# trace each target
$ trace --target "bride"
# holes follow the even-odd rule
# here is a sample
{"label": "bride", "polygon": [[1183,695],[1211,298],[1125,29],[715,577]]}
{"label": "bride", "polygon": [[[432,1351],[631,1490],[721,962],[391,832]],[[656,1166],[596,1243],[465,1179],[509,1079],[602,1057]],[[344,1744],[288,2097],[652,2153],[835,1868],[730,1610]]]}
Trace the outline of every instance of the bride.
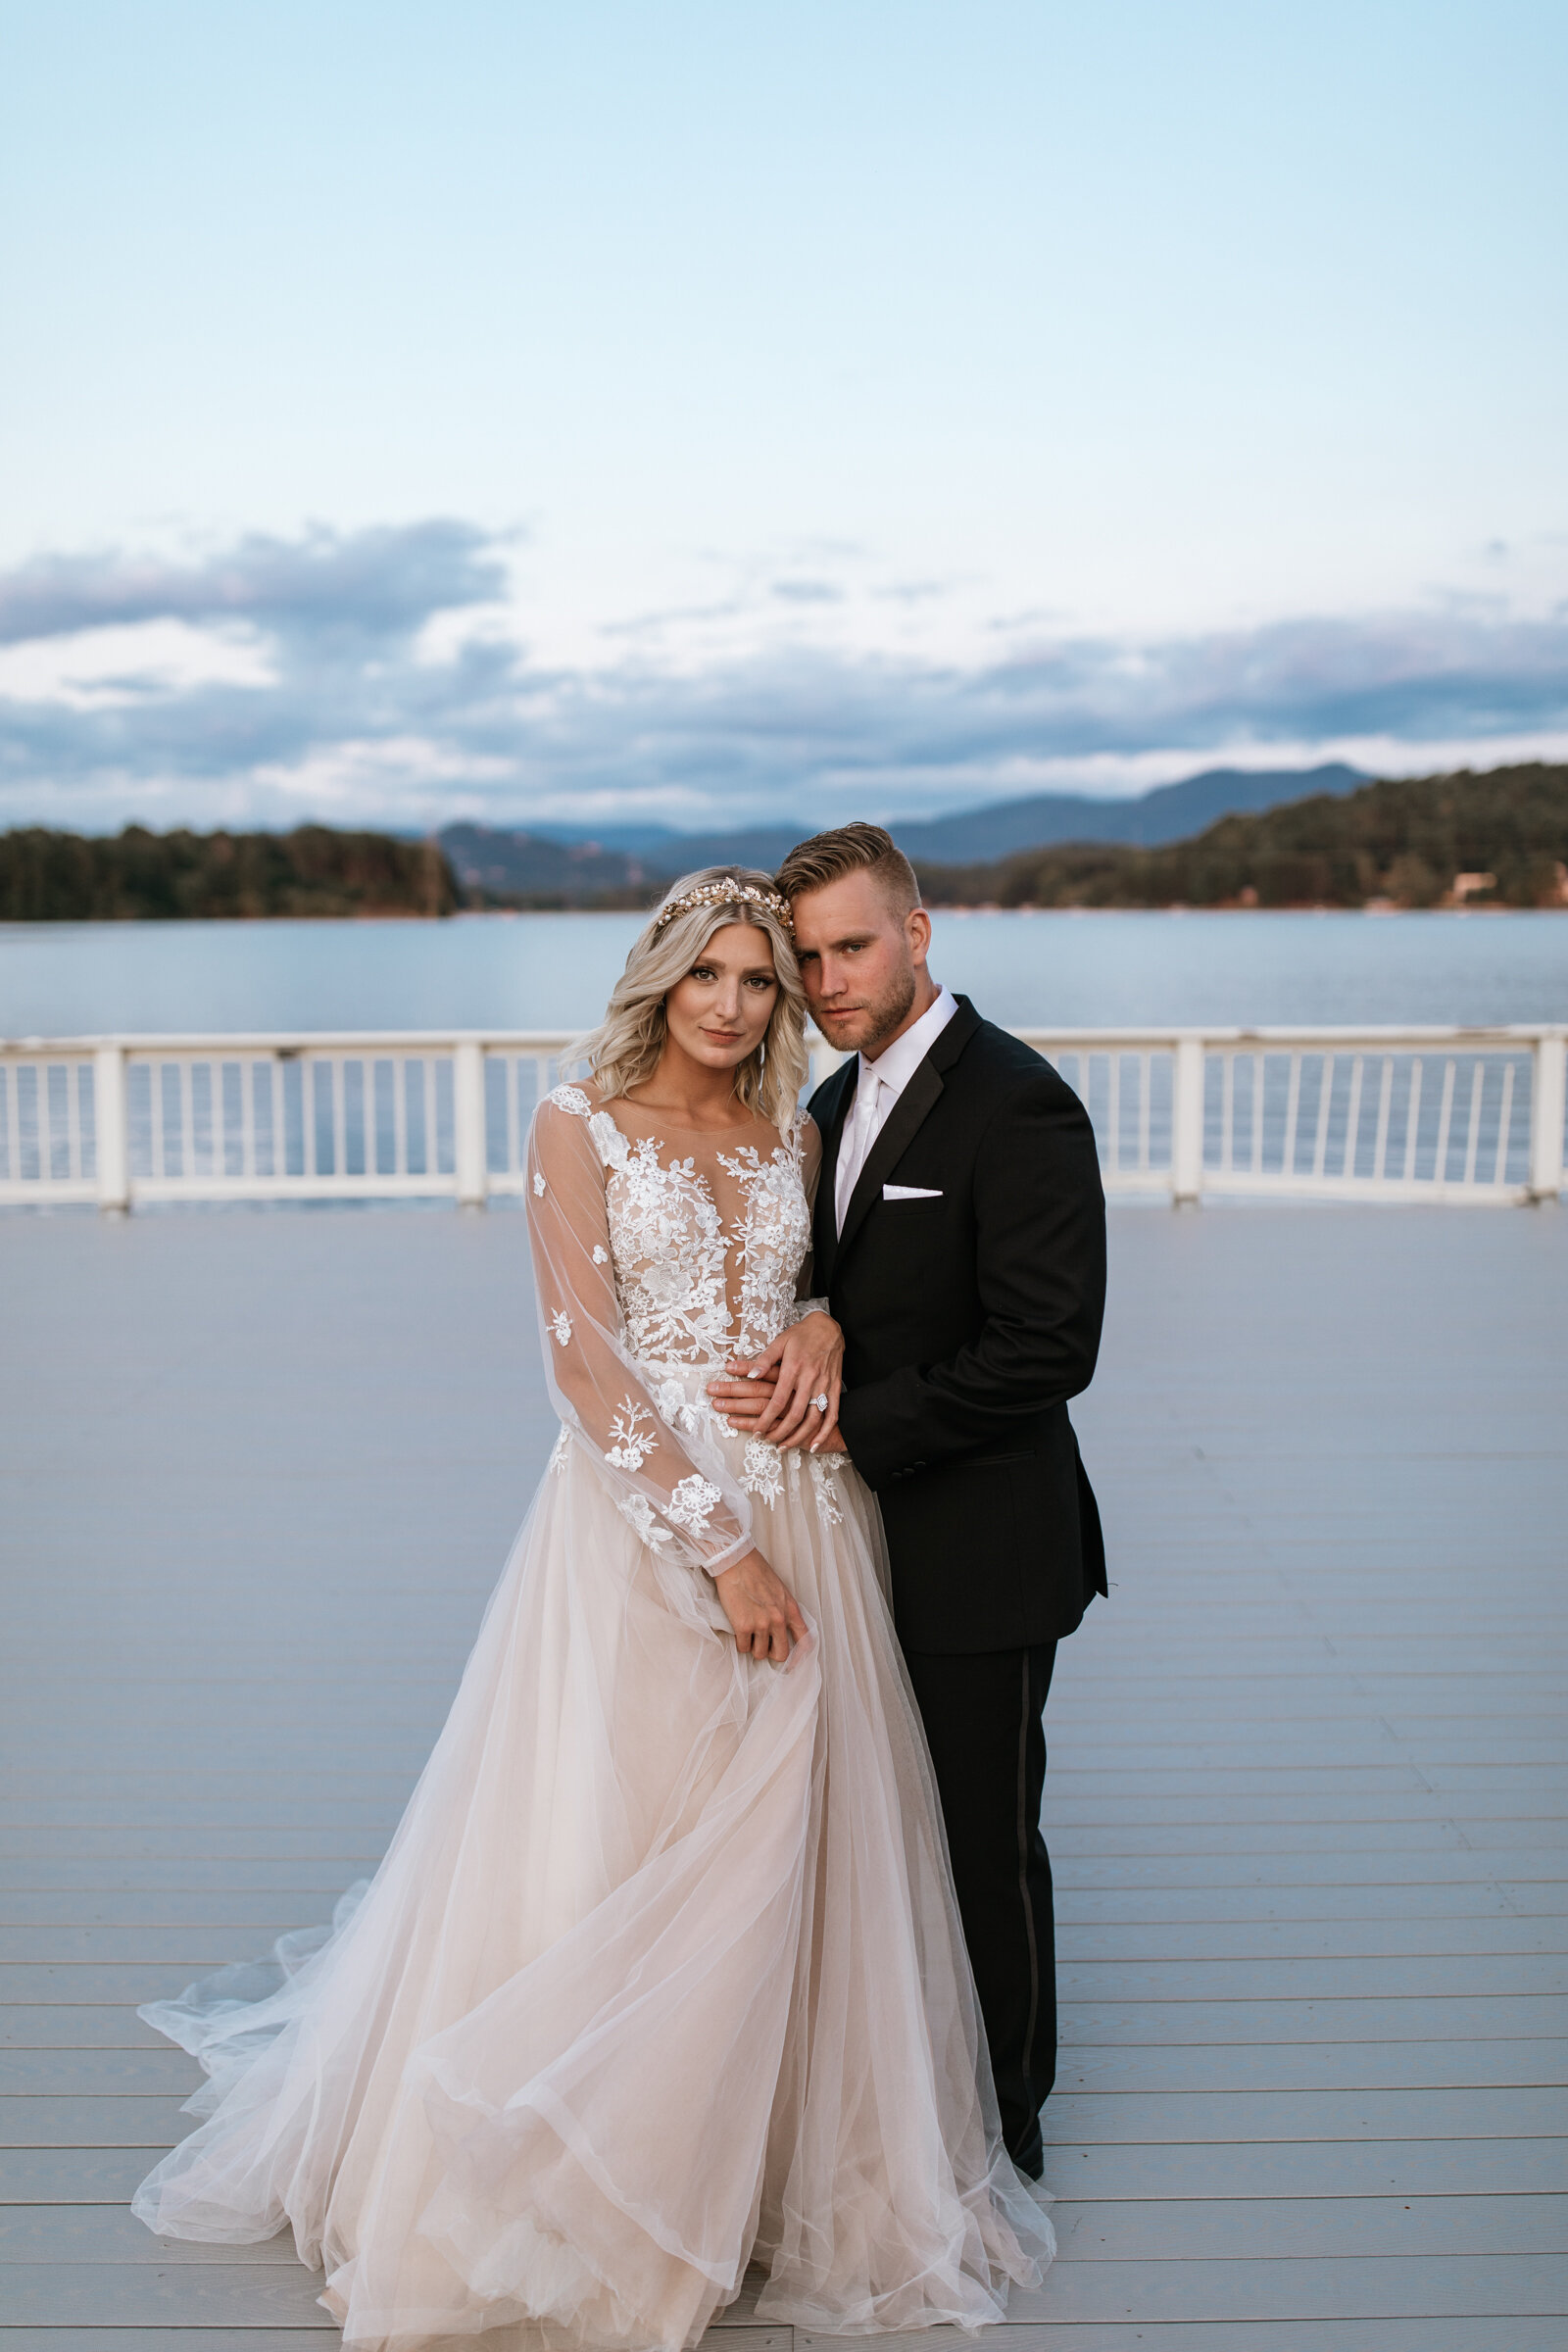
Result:
{"label": "bride", "polygon": [[[211,2078],[190,2105],[208,2118],[140,2186],[133,2209],[158,2233],[223,2242],[263,2240],[290,2224],[302,2261],[326,2267],[324,2302],[353,2347],[412,2347],[486,2331],[499,2352],[585,2346],[681,2352],[759,2270],[758,2319],[864,2333],[1001,2319],[1009,2280],[1035,2283],[1054,2250],[1050,2224],[1005,2156],[927,1756],[892,1632],[877,1506],[843,1456],[810,1449],[836,1419],[841,1338],[804,1281],[821,1143],[796,1106],[805,1077],[804,1005],[786,905],[763,874],[714,868],[681,882],[634,945],[603,1024],[581,1049],[591,1076],[541,1102],[529,1138],[527,1207],[546,1365],[562,1431],[436,1745],[376,1876],[342,1898],[331,1929],[282,1938],[269,1967],[238,1966],[140,2014],[198,2057]],[[715,1415],[707,1385],[766,1350],[782,1361],[771,1437],[734,1435]]]}

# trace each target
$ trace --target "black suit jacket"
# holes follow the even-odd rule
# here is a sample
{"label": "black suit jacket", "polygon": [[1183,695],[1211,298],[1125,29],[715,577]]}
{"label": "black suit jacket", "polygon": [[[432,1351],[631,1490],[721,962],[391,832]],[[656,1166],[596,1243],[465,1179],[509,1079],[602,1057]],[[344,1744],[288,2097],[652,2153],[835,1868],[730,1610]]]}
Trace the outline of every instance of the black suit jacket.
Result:
{"label": "black suit jacket", "polygon": [[[812,1284],[847,1333],[842,1430],[851,1457],[880,1499],[890,1551],[896,1623],[906,1647],[941,1653],[1011,1649],[1070,1634],[1093,1594],[1106,1590],[1101,1522],[1066,1408],[1094,1374],[1106,1279],[1103,1196],[1092,1125],[1078,1098],[1037,1053],[987,1021],[961,997],[957,1009],[895,1104],[858,1179],[841,1237],[836,1231],[835,1181],[839,1145],[859,1066],[854,1057],[817,1090],[808,1106],[825,1140],[814,1224]],[[887,1182],[934,1190],[934,1200],[886,1201]]]}

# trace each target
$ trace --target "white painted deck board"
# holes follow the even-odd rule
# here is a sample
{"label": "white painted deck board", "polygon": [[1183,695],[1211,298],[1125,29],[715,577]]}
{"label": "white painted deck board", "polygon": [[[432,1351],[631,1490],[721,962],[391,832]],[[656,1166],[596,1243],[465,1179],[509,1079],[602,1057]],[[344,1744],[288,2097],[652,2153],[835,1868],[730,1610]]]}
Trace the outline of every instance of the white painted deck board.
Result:
{"label": "white painted deck board", "polygon": [[[1112,1917],[1065,1922],[1057,1933],[1057,1953],[1062,1961],[1291,1959],[1560,1954],[1563,1932],[1552,1914],[1518,1914],[1494,1898],[1492,1909],[1465,1917],[1446,1909],[1395,1920],[1351,1914],[1323,1919],[1295,1916],[1282,1920],[1214,1917],[1154,1922]],[[263,1944],[285,1933],[331,1917],[328,1896],[303,1896],[291,1907],[265,1893],[251,1900],[236,1895],[172,1892],[167,1895],[10,1894],[3,1901],[16,1926],[0,1929],[0,1959],[156,1958],[164,1946],[181,1955],[194,1940],[249,1935]]]}
{"label": "white painted deck board", "polygon": [[[1254,2257],[1558,2254],[1563,2251],[1555,2198],[1537,2195],[1455,2195],[1412,2199],[1358,2197],[1147,2200],[1110,2203],[1060,2200],[1053,2210],[1062,2260],[1108,2261],[1188,2260],[1225,2255],[1244,2231]],[[62,2204],[0,2210],[0,2264],[203,2265],[295,2264],[288,2234],[243,2249],[154,2237],[122,2207]]]}
{"label": "white painted deck board", "polygon": [[[1058,1932],[1169,1924],[1175,1927],[1300,1922],[1312,1929],[1338,1921],[1385,1924],[1394,1932],[1424,1933],[1424,1921],[1520,1923],[1549,1918],[1563,1907],[1543,1898],[1560,1891],[1543,1884],[1522,1890],[1484,1879],[1471,1883],[1401,1886],[1399,1922],[1386,1922],[1387,1898],[1383,1886],[1200,1886],[1153,1889],[1140,1885],[1106,1888],[1077,1886],[1057,1872],[1057,1890],[1071,1893],[1074,1918]],[[335,1876],[317,1887],[274,1886],[284,1866],[271,1864],[148,1866],[144,1876],[123,1868],[98,1877],[101,1866],[90,1861],[51,1868],[46,1885],[8,1885],[0,1872],[0,1908],[18,1925],[93,1923],[146,1925],[228,1923],[254,1931],[280,1917],[302,1923],[327,1918],[341,1884]],[[205,1879],[207,1884],[172,1885],[171,1879]]]}
{"label": "white painted deck board", "polygon": [[[1062,1654],[1051,1708],[1048,1809],[1061,1923],[1062,2067],[1046,2119],[1063,2255],[1038,2297],[1018,2298],[996,2352],[1544,2352],[1568,2336],[1564,1803],[1568,1788],[1567,1222],[1551,1215],[1257,1211],[1112,1217],[1112,1311],[1102,1377],[1076,1415],[1105,1512],[1116,1591]],[[180,2131],[194,2067],[134,2020],[133,2005],[312,1920],[374,1862],[437,1727],[547,1445],[517,1222],[441,1217],[0,1219],[0,1294],[24,1345],[0,1357],[0,1550],[8,1638],[0,1669],[0,2352],[298,2352],[336,2339],[286,2246],[161,2249],[124,2211],[134,2181]],[[828,2337],[755,2325],[745,2298],[713,2337],[746,2352],[839,2352]]]}
{"label": "white painted deck board", "polygon": [[[1329,2258],[1250,2256],[1232,2260],[1063,2261],[1056,2265],[1049,2294],[1051,2319],[1081,2321],[1140,2317],[1147,2322],[1280,2321],[1472,2316],[1505,2319],[1560,2315],[1568,2257],[1553,2255],[1340,2256]],[[224,2265],[202,2263],[0,2264],[0,2306],[15,2325],[312,2325],[320,2279],[296,2265],[240,2259]],[[1017,2296],[1020,2319],[1030,2298]]]}
{"label": "white painted deck board", "polygon": [[[1355,1981],[1355,1970],[1398,1966],[1406,1970],[1400,1989],[1421,1994],[1420,1971],[1477,1959],[1507,1961],[1522,1976],[1540,1976],[1540,1984],[1493,1982],[1495,1991],[1549,1991],[1562,1984],[1559,1931],[1553,1918],[1503,1914],[1494,1919],[1313,1923],[1206,1922],[1159,1927],[1144,1923],[1064,1924],[1057,1944],[1060,1989],[1064,1998],[1079,1991],[1073,1971],[1093,1967],[1096,1989],[1115,1991],[1104,1971],[1231,1969],[1262,1962],[1270,1969],[1332,1969],[1334,1989],[1344,1995],[1368,1989]],[[213,1952],[231,1953],[236,1936],[255,1938],[258,1950],[268,1948],[278,1936],[330,1912],[303,1910],[293,1918],[274,1909],[270,1919],[218,1915],[173,1923],[30,1923],[0,1930],[0,1964],[172,1961],[209,1966]]]}
{"label": "white painted deck board", "polygon": [[[1506,1999],[1488,1995],[1469,2000],[1299,2002],[1068,2002],[1059,2011],[1062,2046],[1117,2047],[1249,2044],[1295,2046],[1312,2042],[1376,2043],[1384,2047],[1434,2042],[1475,2047],[1526,2036],[1544,2050],[1560,2039],[1561,2002],[1557,1996]],[[169,2048],[168,2044],[125,2004],[53,2003],[14,2006],[0,2012],[0,2051]]]}
{"label": "white painted deck board", "polygon": [[[1520,2035],[1475,2040],[1453,2038],[1343,2041],[1324,2039],[1282,2040],[1277,2027],[1271,2034],[1215,2043],[1167,2034],[1100,2042],[1066,2041],[1062,2048],[1057,2090],[1151,2091],[1242,2090],[1467,2089],[1568,2084],[1568,2038]],[[170,2047],[118,2050],[98,2045],[0,2051],[0,2096],[23,2100],[107,2095],[117,2099],[186,2097],[202,2080],[194,2060]],[[26,2130],[25,2112],[17,2109],[13,2129]]]}

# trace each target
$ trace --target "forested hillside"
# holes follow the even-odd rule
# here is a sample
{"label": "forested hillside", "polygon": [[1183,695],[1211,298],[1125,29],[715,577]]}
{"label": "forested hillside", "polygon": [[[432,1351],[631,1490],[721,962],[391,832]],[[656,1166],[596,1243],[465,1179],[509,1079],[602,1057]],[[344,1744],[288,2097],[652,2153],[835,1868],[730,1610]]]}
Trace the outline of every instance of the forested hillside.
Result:
{"label": "forested hillside", "polygon": [[[1052,845],[974,864],[915,863],[930,904],[1104,907],[1365,906],[1568,906],[1568,766],[1539,764],[1373,783],[1347,795],[1323,794],[1252,814],[1230,814],[1188,841],[1154,847],[1111,843]],[[0,921],[280,916],[446,915],[463,906],[634,906],[656,904],[665,883],[621,854],[464,827],[450,827],[461,882],[441,845],[308,824],[290,833],[156,834],[135,825],[109,839],[30,828],[0,834]],[[522,888],[502,856],[523,841],[536,862]]]}
{"label": "forested hillside", "polygon": [[937,866],[917,862],[925,894],[932,904],[1057,906],[1309,906],[1428,907],[1455,904],[1532,907],[1568,905],[1568,766],[1536,764],[1372,783],[1345,797],[1316,796],[1253,815],[1229,815],[1187,842],[1150,849],[1092,844],[1044,849],[978,865]]}
{"label": "forested hillside", "polygon": [[440,847],[368,832],[345,832],[310,824],[285,834],[176,831],[160,835],[132,825],[114,838],[93,838],[33,827],[0,834],[0,920],[26,921],[451,914],[461,902],[457,886]]}

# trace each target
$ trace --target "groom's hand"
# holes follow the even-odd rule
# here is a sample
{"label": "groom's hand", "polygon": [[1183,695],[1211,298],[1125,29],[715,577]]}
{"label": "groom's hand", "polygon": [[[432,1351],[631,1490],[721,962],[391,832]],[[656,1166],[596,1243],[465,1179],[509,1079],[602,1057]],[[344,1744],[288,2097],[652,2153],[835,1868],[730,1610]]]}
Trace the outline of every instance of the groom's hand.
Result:
{"label": "groom's hand", "polygon": [[776,1382],[776,1373],[744,1377],[728,1376],[710,1382],[708,1393],[720,1416],[747,1434],[755,1434],[756,1424],[772,1398]]}

